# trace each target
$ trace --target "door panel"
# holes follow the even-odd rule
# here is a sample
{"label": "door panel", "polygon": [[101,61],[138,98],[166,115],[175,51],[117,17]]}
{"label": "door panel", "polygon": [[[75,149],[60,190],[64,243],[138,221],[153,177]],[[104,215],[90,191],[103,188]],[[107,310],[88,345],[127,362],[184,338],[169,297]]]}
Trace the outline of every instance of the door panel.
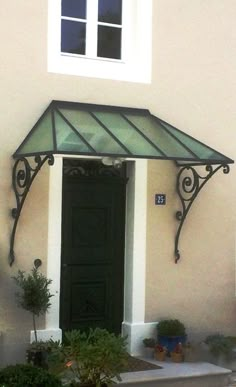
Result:
{"label": "door panel", "polygon": [[123,294],[124,272],[124,238],[125,216],[125,202],[126,180],[118,177],[78,177],[64,176],[63,187],[63,209],[62,244],[61,294],[60,319],[62,330],[75,329],[84,329],[99,326],[116,333],[120,333],[123,316]]}

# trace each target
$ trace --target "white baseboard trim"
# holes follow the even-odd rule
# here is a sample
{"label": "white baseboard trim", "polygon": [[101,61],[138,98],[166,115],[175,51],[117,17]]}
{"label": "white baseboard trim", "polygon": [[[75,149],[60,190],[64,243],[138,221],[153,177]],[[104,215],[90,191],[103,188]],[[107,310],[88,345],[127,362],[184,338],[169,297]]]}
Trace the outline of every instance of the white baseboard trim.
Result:
{"label": "white baseboard trim", "polygon": [[[53,329],[37,330],[37,335],[38,341],[46,341],[51,339],[55,341],[58,341],[58,339],[61,343],[62,335],[62,331],[59,327],[58,329]],[[34,331],[31,331],[30,334],[30,342],[31,344],[34,340],[35,341]]]}
{"label": "white baseboard trim", "polygon": [[124,336],[128,336],[128,351],[131,355],[136,356],[143,356],[145,353],[145,348],[143,344],[143,339],[148,337],[153,338],[156,340],[157,336],[157,322],[145,323],[135,323],[123,322],[122,325],[122,335]]}

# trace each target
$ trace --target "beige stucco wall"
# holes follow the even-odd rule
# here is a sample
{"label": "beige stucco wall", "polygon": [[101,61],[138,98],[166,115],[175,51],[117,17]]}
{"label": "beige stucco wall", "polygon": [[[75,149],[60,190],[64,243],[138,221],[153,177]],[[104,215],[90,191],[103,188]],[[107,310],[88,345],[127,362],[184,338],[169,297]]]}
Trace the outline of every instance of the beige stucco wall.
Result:
{"label": "beige stucco wall", "polygon": [[[232,158],[236,158],[235,124],[236,70],[235,29],[236,4],[234,0],[223,1],[219,0],[153,0],[153,82],[149,85],[53,74],[47,72],[47,1],[14,0],[5,3],[1,12],[0,33],[4,42],[1,49],[1,124],[0,128],[1,142],[0,163],[1,167],[0,194],[0,280],[1,310],[0,329],[3,333],[2,339],[5,344],[27,341],[31,323],[29,315],[16,308],[11,277],[17,270],[30,268],[34,257],[43,259],[43,270],[46,270],[48,186],[48,167],[38,176],[27,200],[16,238],[16,262],[11,269],[7,263],[8,247],[11,223],[9,215],[10,208],[14,206],[14,198],[11,192],[11,155],[53,98],[57,99],[102,104],[148,108],[155,114]],[[173,163],[151,161],[149,166],[148,203],[147,256],[146,321],[155,321],[164,316],[176,316],[185,321],[188,329],[193,333],[214,330],[235,334],[235,222],[236,174],[234,165],[227,176],[219,172],[209,183],[194,205],[184,227],[180,243],[182,258],[178,266],[173,263],[174,237],[177,225],[174,215],[179,206],[175,193],[175,179],[176,169]],[[157,191],[167,193],[167,205],[163,207],[154,206],[154,195]]]}
{"label": "beige stucco wall", "polygon": [[[203,336],[209,332],[217,332],[235,334],[235,196],[235,167],[232,166],[230,175],[224,175],[221,170],[212,178],[196,200],[184,225],[180,241],[181,259],[177,266],[173,262],[174,237],[178,223],[174,218],[175,213],[180,207],[180,203],[176,202],[173,190],[175,182],[172,166],[165,176],[163,163],[150,162],[149,166],[150,176],[148,190],[148,196],[151,204],[148,210],[148,238],[147,289],[146,295],[147,303],[146,319],[155,321],[164,317],[179,317],[186,323],[190,336]],[[154,63],[156,84],[154,104],[156,113],[164,115],[166,119],[222,152],[235,159],[236,151],[235,119],[236,69],[235,65],[236,57],[235,42],[236,32],[234,22],[236,14],[236,5],[234,1],[170,1],[156,1],[156,25],[155,34],[157,38],[155,46],[156,53]],[[167,207],[154,207],[153,198],[155,192],[167,192]]]}

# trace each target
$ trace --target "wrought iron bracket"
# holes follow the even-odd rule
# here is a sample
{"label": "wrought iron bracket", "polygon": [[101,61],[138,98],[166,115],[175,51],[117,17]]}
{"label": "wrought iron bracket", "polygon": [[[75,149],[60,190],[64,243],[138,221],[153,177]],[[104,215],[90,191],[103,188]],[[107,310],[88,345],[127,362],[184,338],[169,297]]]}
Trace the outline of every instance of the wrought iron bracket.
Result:
{"label": "wrought iron bracket", "polygon": [[24,203],[31,186],[35,178],[43,165],[47,161],[50,166],[54,164],[54,157],[51,153],[50,155],[42,156],[38,155],[33,158],[28,159],[24,157],[17,159],[14,164],[12,174],[12,186],[15,194],[16,202],[16,207],[12,209],[11,214],[14,220],[10,238],[9,264],[12,265],[15,259],[14,246],[17,226]]}
{"label": "wrought iron bracket", "polygon": [[180,258],[179,243],[180,236],[182,229],[184,223],[190,209],[194,201],[203,187],[216,172],[222,168],[223,169],[223,173],[228,174],[230,170],[229,164],[216,165],[205,165],[205,175],[201,175],[197,169],[204,166],[199,164],[189,165],[185,165],[177,164],[180,168],[177,177],[176,186],[177,192],[181,202],[182,210],[176,212],[176,219],[180,222],[177,231],[175,238],[175,263],[179,263],[178,262]]}

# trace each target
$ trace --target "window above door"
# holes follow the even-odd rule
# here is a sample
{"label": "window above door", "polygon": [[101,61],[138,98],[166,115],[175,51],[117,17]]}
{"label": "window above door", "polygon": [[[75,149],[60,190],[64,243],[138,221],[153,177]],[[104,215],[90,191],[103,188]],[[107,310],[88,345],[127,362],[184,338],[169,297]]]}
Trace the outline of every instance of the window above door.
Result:
{"label": "window above door", "polygon": [[56,73],[136,82],[149,83],[151,79],[152,15],[152,0],[49,0],[48,35],[48,71]]}
{"label": "window above door", "polygon": [[122,60],[122,54],[121,49],[124,44],[122,44],[122,0],[62,0],[61,21],[61,53],[80,55],[95,59],[98,58],[113,59]]}

